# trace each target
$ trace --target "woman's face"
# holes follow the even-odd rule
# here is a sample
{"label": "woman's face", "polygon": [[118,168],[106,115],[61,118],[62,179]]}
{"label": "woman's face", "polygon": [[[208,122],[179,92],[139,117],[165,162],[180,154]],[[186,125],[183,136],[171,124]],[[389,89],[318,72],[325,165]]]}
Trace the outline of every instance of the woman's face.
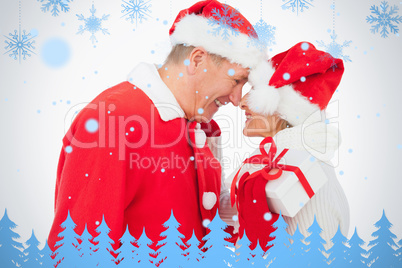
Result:
{"label": "woman's face", "polygon": [[274,136],[277,132],[281,130],[279,127],[281,124],[282,119],[278,116],[274,114],[274,115],[265,116],[254,112],[249,108],[247,100],[248,100],[248,92],[241,100],[240,104],[240,108],[245,111],[246,119],[246,123],[243,132],[244,135],[250,137],[263,137]]}

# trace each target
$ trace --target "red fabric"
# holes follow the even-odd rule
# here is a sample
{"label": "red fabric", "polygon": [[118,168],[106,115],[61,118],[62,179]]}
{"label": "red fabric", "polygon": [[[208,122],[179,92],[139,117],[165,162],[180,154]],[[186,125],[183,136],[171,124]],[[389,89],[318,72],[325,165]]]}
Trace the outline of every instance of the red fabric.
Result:
{"label": "red fabric", "polygon": [[[240,239],[244,235],[244,231],[246,232],[247,236],[251,243],[250,248],[253,249],[256,247],[258,241],[262,249],[265,251],[269,249],[268,242],[272,241],[275,238],[270,236],[275,229],[272,224],[277,220],[279,215],[271,212],[270,211],[267,203],[265,191],[265,186],[267,182],[260,174],[254,178],[245,182],[242,187],[238,189],[237,194],[239,202],[239,225],[240,223],[239,233]],[[272,217],[268,222],[264,218],[265,213],[271,213]],[[248,177],[250,173],[246,172],[240,179],[240,183]]]}
{"label": "red fabric", "polygon": [[[255,155],[245,160],[242,164],[263,164],[267,166],[251,174],[248,172],[244,173],[239,180],[238,189],[236,189],[236,185],[240,171],[243,166],[239,169],[232,182],[231,189],[231,203],[233,207],[236,197],[236,205],[238,210],[240,227],[238,232],[241,238],[246,230],[247,236],[252,243],[251,248],[255,248],[258,240],[264,252],[269,248],[268,243],[275,238],[269,235],[276,229],[272,225],[278,218],[278,214],[270,212],[267,202],[265,189],[266,183],[270,180],[277,180],[281,175],[283,170],[293,172],[296,174],[310,198],[315,194],[304,175],[298,167],[288,165],[278,164],[280,160],[286,153],[289,149],[285,149],[276,156],[277,148],[272,137],[266,137],[259,145],[261,154]],[[269,150],[267,153],[264,146],[270,144]],[[272,169],[277,169],[276,173],[270,173]],[[271,216],[271,219],[263,217],[266,215]]]}
{"label": "red fabric", "polygon": [[258,38],[257,34],[254,29],[251,23],[239,12],[229,5],[223,4],[215,0],[208,0],[206,1],[201,1],[196,3],[188,9],[181,10],[175,20],[169,32],[170,36],[175,30],[176,24],[184,17],[190,14],[200,15],[209,19],[216,19],[213,15],[212,17],[213,12],[218,12],[223,16],[224,9],[228,8],[229,10],[227,15],[235,15],[232,20],[238,20],[244,23],[234,24],[229,25],[234,28],[239,30],[239,32],[247,35],[254,38]]}
{"label": "red fabric", "polygon": [[217,123],[213,120],[209,121],[211,122],[205,123],[201,123],[201,129],[205,132],[207,137],[216,137],[221,136],[221,131]]}
{"label": "red fabric", "polygon": [[[221,183],[220,176],[221,178],[221,167],[219,161],[215,159],[212,153],[207,144],[203,147],[199,148],[195,146],[195,127],[198,122],[192,121],[189,126],[189,133],[194,152],[198,182],[199,197],[200,209],[202,215],[202,219],[212,221],[216,214],[219,207],[219,194],[216,193],[220,193]],[[211,192],[215,193],[217,198],[217,201],[211,210],[206,210],[203,206],[203,194],[206,192]],[[208,172],[208,167],[213,167],[209,170]]]}
{"label": "red fabric", "polygon": [[[161,225],[169,219],[172,208],[177,221],[181,224],[179,230],[187,240],[191,237],[193,230],[200,241],[207,231],[202,225],[203,217],[211,218],[209,214],[217,209],[218,203],[210,212],[203,209],[200,196],[205,191],[215,192],[219,201],[220,189],[220,165],[216,163],[207,146],[202,150],[192,148],[188,138],[188,121],[181,117],[164,123],[151,101],[140,89],[133,89],[133,85],[127,81],[106,90],[99,95],[77,115],[69,130],[64,138],[57,171],[55,199],[55,216],[48,240],[52,251],[58,235],[61,230],[60,224],[66,219],[68,209],[73,220],[77,225],[75,232],[80,236],[86,223],[89,232],[93,237],[98,235],[95,231],[102,219],[103,214],[111,231],[109,235],[115,242],[114,249],[118,247],[118,241],[128,225],[131,234],[137,239],[141,236],[144,226],[148,237],[154,242],[152,248],[157,249],[156,242],[161,239],[159,234],[166,229]],[[88,119],[96,119],[99,123],[99,130],[91,134],[84,128]],[[195,162],[189,159],[199,151],[198,161],[209,160],[196,170]],[[72,147],[72,153],[64,152],[67,145]],[[202,169],[202,175],[196,178]],[[212,162],[216,166],[209,166]]]}
{"label": "red fabric", "polygon": [[[341,80],[344,70],[343,60],[334,58],[330,54],[316,49],[313,44],[307,42],[300,42],[288,50],[275,56],[270,60],[273,66],[276,70],[270,80],[269,85],[273,86],[277,88],[292,84],[294,89],[311,102],[318,105],[321,110],[325,109]],[[303,51],[302,47],[303,43],[308,43],[308,49]],[[290,79],[285,80],[283,76],[286,72],[290,75]],[[301,76],[306,78],[305,82],[300,81]]]}

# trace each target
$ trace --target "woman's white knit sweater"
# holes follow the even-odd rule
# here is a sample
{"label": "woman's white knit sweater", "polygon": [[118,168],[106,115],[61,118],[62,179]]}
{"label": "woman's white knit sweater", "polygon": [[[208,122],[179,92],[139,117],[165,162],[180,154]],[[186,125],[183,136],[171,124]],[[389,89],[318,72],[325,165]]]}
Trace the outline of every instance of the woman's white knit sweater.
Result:
{"label": "woman's white knit sweater", "polygon": [[[324,246],[327,251],[332,245],[331,239],[337,231],[339,225],[343,235],[347,237],[349,229],[349,223],[350,219],[349,212],[349,206],[343,190],[337,179],[334,169],[330,161],[339,145],[339,139],[338,130],[329,126],[324,123],[315,123],[306,128],[298,126],[282,130],[273,137],[277,147],[301,150],[305,150],[312,154],[318,161],[329,180],[327,182],[294,217],[282,216],[288,225],[287,232],[292,236],[297,228],[306,237],[310,235],[307,230],[313,222],[315,216],[318,223],[322,229],[321,236],[327,243]],[[220,205],[225,207],[224,214],[220,214],[221,218],[229,224],[238,228],[238,222],[233,221],[233,216],[237,213],[235,205],[231,210],[227,208],[230,206],[230,196],[228,190],[235,175],[237,169],[226,179],[221,193]]]}

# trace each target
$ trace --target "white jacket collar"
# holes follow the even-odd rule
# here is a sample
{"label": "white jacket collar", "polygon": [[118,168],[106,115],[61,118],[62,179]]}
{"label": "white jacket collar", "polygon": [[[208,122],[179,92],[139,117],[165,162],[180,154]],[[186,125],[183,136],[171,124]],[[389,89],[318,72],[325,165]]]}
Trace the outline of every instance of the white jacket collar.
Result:
{"label": "white jacket collar", "polygon": [[154,104],[158,111],[162,120],[165,121],[169,121],[178,118],[184,118],[185,114],[178,103],[176,99],[170,90],[162,80],[159,75],[156,66],[151,64],[145,63],[140,63],[132,70],[128,77],[128,81],[136,87],[144,92],[151,100]]}

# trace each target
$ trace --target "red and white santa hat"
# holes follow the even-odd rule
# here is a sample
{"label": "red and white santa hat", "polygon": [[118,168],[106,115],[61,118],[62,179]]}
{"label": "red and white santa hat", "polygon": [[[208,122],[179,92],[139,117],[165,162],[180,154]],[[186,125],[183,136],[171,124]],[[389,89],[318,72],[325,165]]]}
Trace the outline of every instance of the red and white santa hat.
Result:
{"label": "red and white santa hat", "polygon": [[260,69],[260,73],[252,74],[270,81],[268,85],[270,89],[274,89],[279,93],[280,99],[278,104],[272,103],[270,99],[270,93],[265,92],[263,88],[255,88],[249,92],[248,103],[250,109],[257,113],[265,115],[271,115],[274,113],[278,113],[280,117],[286,120],[293,126],[300,125],[311,115],[317,111],[325,109],[341,80],[344,69],[343,60],[334,58],[330,54],[316,49],[311,43],[305,42],[300,42],[288,50],[277,55],[271,58],[264,67]]}
{"label": "red and white santa hat", "polygon": [[268,96],[270,91],[271,102],[276,103],[279,99],[279,95],[275,90],[271,90],[267,87],[268,82],[256,75],[253,75],[253,72],[261,73],[260,69],[267,64],[268,57],[265,50],[261,50],[258,40],[258,36],[254,28],[251,24],[242,14],[232,7],[214,0],[207,0],[198,2],[189,8],[180,11],[173,24],[170,30],[170,37],[172,45],[183,44],[195,46],[201,46],[209,52],[223,57],[234,63],[238,63],[245,68],[250,68],[249,81],[255,88],[265,89]]}

